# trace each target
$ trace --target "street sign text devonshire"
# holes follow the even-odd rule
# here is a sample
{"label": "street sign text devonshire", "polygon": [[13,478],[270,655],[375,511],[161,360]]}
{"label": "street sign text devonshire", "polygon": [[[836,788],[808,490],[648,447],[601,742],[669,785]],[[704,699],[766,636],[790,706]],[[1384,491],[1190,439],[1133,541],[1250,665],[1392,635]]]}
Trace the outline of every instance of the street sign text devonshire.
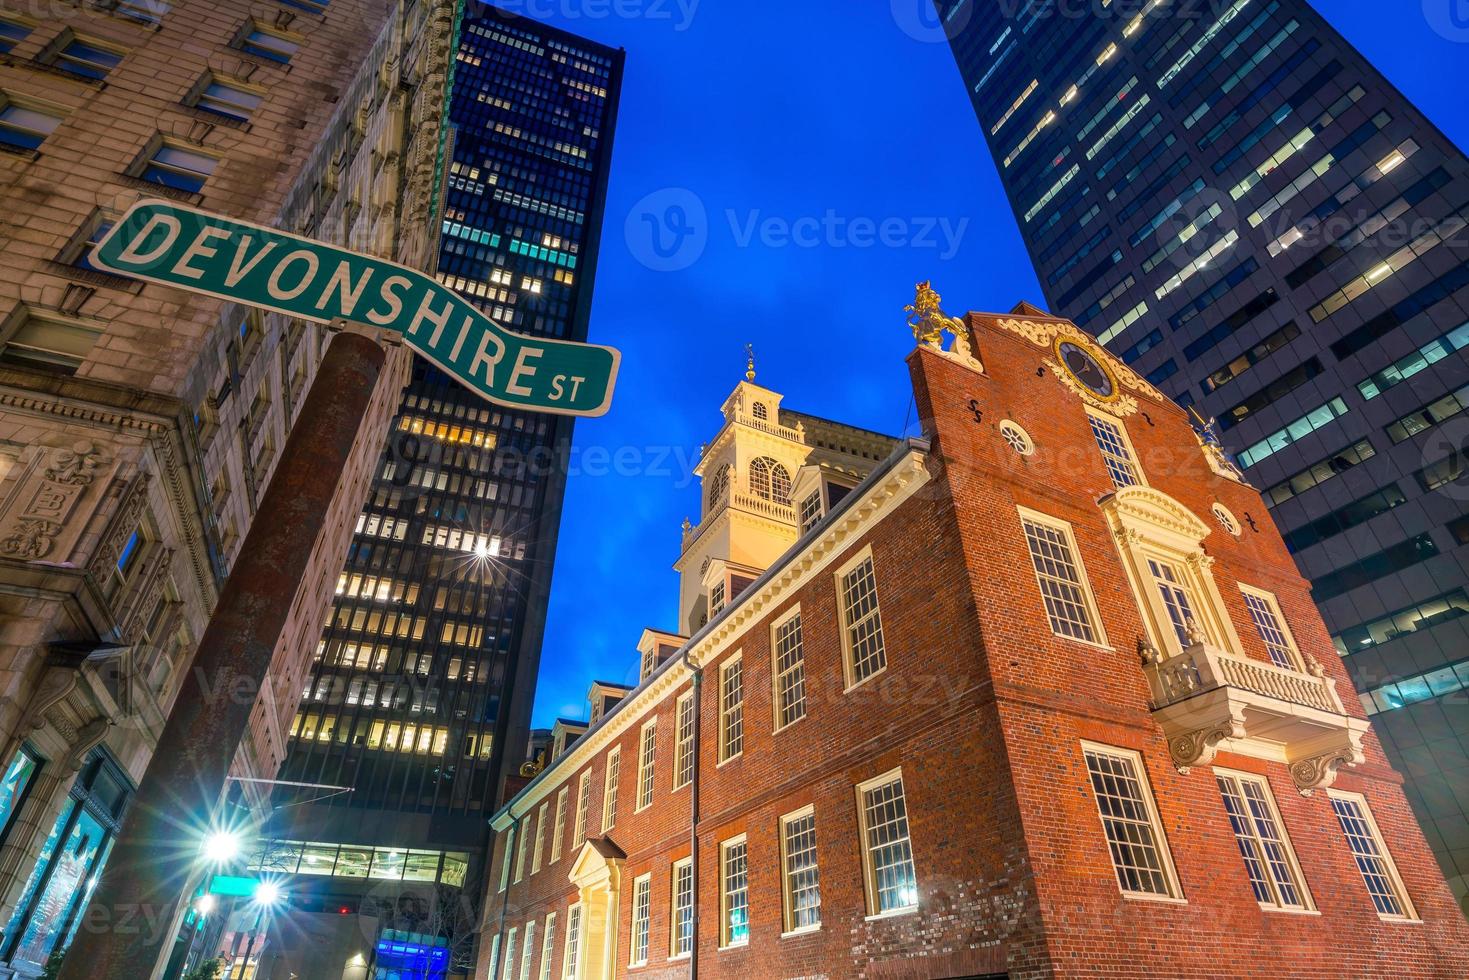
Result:
{"label": "street sign text devonshire", "polygon": [[504,405],[561,414],[595,416],[608,411],[619,362],[619,352],[609,347],[529,337],[508,331],[429,276],[396,263],[168,202],[149,200],[136,203],[99,244],[90,259],[100,269],[323,323],[343,319],[401,332],[407,344],[481,396]]}

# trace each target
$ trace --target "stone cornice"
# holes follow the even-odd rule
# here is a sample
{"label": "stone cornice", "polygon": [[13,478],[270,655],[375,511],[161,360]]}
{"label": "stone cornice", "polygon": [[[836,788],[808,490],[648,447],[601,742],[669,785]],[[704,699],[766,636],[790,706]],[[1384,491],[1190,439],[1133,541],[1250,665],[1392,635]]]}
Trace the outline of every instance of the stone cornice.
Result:
{"label": "stone cornice", "polygon": [[182,409],[182,402],[172,397],[92,380],[5,367],[0,369],[0,406],[117,428],[149,433],[163,431],[175,423]]}
{"label": "stone cornice", "polygon": [[693,676],[693,672],[730,650],[763,615],[833,564],[852,542],[871,530],[931,480],[926,445],[910,439],[892,458],[811,532],[718,616],[597,725],[579,739],[570,752],[550,763],[544,771],[492,817],[491,826],[501,832],[514,820],[524,816],[620,736],[640,723],[646,715]]}

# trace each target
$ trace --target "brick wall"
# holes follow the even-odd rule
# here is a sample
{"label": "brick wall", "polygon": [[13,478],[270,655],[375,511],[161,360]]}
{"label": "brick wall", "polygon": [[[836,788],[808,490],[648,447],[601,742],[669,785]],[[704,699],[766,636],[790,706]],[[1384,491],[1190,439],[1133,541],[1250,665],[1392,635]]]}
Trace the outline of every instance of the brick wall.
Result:
{"label": "brick wall", "polygon": [[[1255,900],[1209,765],[1181,774],[1149,709],[1149,689],[1133,646],[1145,627],[1098,502],[1114,489],[1091,436],[1081,401],[1045,363],[1051,351],[981,316],[970,319],[985,371],[925,348],[910,359],[918,405],[932,444],[925,480],[912,478],[890,511],[879,504],[898,467],[880,470],[841,514],[820,527],[685,649],[702,668],[697,957],[707,977],[1174,976],[1462,976],[1469,967],[1469,936],[1373,737],[1366,738],[1364,763],[1339,775],[1337,788],[1365,794],[1422,922],[1385,922],[1376,915],[1324,791],[1301,797],[1283,763],[1222,753],[1212,764],[1266,776],[1317,912],[1265,911]],[[580,774],[592,772],[588,833],[599,835],[606,751],[621,746],[618,817],[607,837],[627,858],[616,866],[619,935],[611,964],[617,976],[685,976],[688,963],[670,959],[672,863],[690,854],[690,791],[672,791],[676,698],[693,683],[687,664],[667,664],[502,811],[482,949],[502,930],[518,926],[517,977],[527,921],[538,922],[531,976],[540,975],[545,916],[558,913],[551,976],[562,976],[567,907],[579,897],[568,878],[579,855],[570,845]],[[1276,594],[1298,644],[1337,678],[1350,714],[1361,714],[1306,591],[1255,492],[1212,470],[1182,411],[1140,388],[1127,392],[1140,403],[1126,423],[1148,481],[1206,519],[1217,500],[1245,522],[1238,539],[1221,529],[1206,538],[1215,576],[1247,658],[1268,660],[1234,583],[1243,581]],[[1140,901],[1120,893],[1082,756],[1081,739],[1139,751],[1178,873],[1182,901]],[[857,785],[898,767],[903,774],[919,895],[917,912],[871,917],[863,881]],[[1071,522],[1110,645],[1080,644],[1051,634],[1015,506],[1020,505]],[[872,549],[885,638],[888,670],[845,691],[834,571],[865,547]],[[814,805],[823,925],[805,935],[783,936],[779,817]],[[808,717],[774,733],[770,626],[797,602],[802,612]],[[569,786],[564,854],[498,891],[510,819],[518,818],[532,843],[542,801],[554,818],[559,787]],[[749,945],[720,950],[719,843],[744,833],[749,855]],[[744,753],[718,765],[718,673],[735,654],[743,657]],[[630,968],[633,881],[652,875],[648,965]],[[635,813],[640,731],[657,718],[655,804]],[[1019,421],[1035,442],[1035,455],[1020,457],[998,433],[1004,419]]]}

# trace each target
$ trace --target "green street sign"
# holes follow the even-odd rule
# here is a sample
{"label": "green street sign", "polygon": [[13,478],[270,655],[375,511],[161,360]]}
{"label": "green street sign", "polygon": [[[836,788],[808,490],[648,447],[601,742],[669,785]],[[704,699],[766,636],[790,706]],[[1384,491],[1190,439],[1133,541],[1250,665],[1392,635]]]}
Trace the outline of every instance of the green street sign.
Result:
{"label": "green street sign", "polygon": [[251,877],[219,875],[213,875],[208,890],[210,894],[232,897],[252,897],[260,884],[259,879]]}
{"label": "green street sign", "polygon": [[433,278],[393,262],[169,202],[146,199],[134,205],[95,248],[90,261],[100,269],[322,323],[343,319],[401,332],[407,345],[486,399],[507,406],[567,415],[600,416],[609,409],[620,355],[610,347],[530,337],[508,331]]}

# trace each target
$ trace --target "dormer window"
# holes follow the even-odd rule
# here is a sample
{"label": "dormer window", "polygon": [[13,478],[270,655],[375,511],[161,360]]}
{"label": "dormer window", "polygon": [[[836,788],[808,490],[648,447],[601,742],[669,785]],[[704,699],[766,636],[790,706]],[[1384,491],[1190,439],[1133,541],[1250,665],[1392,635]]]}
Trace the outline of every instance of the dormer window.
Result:
{"label": "dormer window", "polygon": [[783,465],[768,457],[759,457],[752,462],[750,468],[750,489],[756,496],[782,504],[789,504],[792,484],[790,473]]}
{"label": "dormer window", "polygon": [[819,489],[806,496],[801,502],[799,511],[800,533],[804,535],[819,522],[822,516],[821,492]]}

